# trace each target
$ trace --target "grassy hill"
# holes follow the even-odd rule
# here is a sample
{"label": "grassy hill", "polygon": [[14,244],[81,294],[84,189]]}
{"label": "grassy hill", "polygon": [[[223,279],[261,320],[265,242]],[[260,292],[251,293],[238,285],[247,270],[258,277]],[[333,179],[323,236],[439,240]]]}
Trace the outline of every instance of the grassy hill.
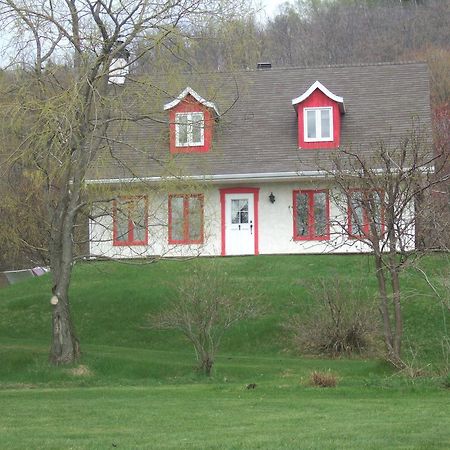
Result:
{"label": "grassy hill", "polygon": [[[95,369],[130,379],[137,377],[161,379],[175,375],[186,375],[192,372],[192,350],[179,333],[149,329],[147,315],[162,309],[175,294],[175,288],[183,277],[189,276],[192,270],[201,270],[212,264],[216,264],[218,270],[225,271],[234,279],[239,279],[243,290],[248,288],[262,296],[262,301],[267,307],[267,314],[259,319],[244,322],[225,336],[220,355],[274,357],[291,356],[281,325],[287,318],[303,310],[312,300],[307,285],[319,277],[325,277],[331,284],[338,278],[368,285],[367,295],[361,302],[373,301],[376,297],[376,285],[370,256],[325,256],[270,256],[193,260],[184,262],[169,260],[147,265],[133,265],[125,263],[101,262],[78,264],[75,269],[70,293],[75,326],[81,342],[84,361]],[[0,379],[12,381],[19,375],[25,380],[31,374],[38,381],[39,366],[44,368],[50,335],[49,277],[42,277],[0,290],[0,336],[3,352],[11,352],[0,370]],[[438,364],[442,356],[442,340],[445,335],[445,319],[450,325],[450,319],[430,290],[421,274],[411,269],[403,276],[405,327],[405,350],[414,352],[417,362]],[[432,280],[439,275],[446,258],[436,255],[420,262]],[[136,365],[141,363],[140,352],[154,352],[151,367],[146,360],[142,372],[131,363],[123,364],[122,357],[129,357],[136,351]],[[220,359],[217,372],[222,372]],[[115,364],[117,368],[112,371],[110,366]],[[30,361],[30,350],[34,356]],[[115,349],[108,352],[105,348]]]}
{"label": "grassy hill", "polygon": [[[337,278],[365,284],[368,288],[360,302],[372,302],[377,292],[370,256],[268,256],[193,260],[184,262],[169,260],[142,266],[111,262],[84,263],[76,265],[71,290],[73,315],[83,354],[81,362],[73,367],[52,368],[47,362],[50,334],[50,277],[42,277],[0,290],[0,402],[4,411],[0,418],[0,440],[2,448],[14,449],[31,448],[41,449],[165,448],[171,449],[342,448],[356,449],[401,448],[450,448],[449,416],[450,412],[449,391],[443,387],[446,378],[438,375],[445,363],[441,346],[450,318],[430,291],[422,275],[413,268],[404,274],[405,350],[413,353],[415,365],[428,371],[428,377],[410,379],[397,374],[380,358],[329,359],[297,356],[289,347],[281,325],[288,317],[305,310],[312,301],[307,285],[319,277],[326,277],[331,285]],[[260,294],[268,313],[259,319],[243,322],[225,336],[212,379],[206,379],[195,372],[194,352],[178,333],[149,329],[147,316],[162,309],[175,294],[176,286],[194,270],[204,270],[211,264],[242,282],[242,288]],[[336,389],[316,389],[308,384],[309,375],[313,370],[330,371],[338,376],[339,383]],[[448,260],[445,256],[435,255],[420,261],[431,281],[438,281]],[[256,390],[246,390],[246,383],[256,383]]]}

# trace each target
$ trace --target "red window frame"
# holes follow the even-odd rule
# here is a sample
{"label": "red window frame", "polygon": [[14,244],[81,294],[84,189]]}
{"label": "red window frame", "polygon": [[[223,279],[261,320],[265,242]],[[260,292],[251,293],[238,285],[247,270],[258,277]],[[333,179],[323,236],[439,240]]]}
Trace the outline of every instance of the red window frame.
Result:
{"label": "red window frame", "polygon": [[[113,245],[115,246],[148,245],[148,198],[145,196],[130,196],[128,197],[120,197],[113,201]],[[133,213],[137,205],[137,201],[141,200],[144,199],[144,214],[145,236],[143,240],[138,240],[134,238],[134,233],[135,225],[133,219]],[[128,225],[128,239],[126,240],[120,239],[117,220],[118,206],[118,202],[122,203],[127,207]]]}
{"label": "red window frame", "polygon": [[347,221],[348,233],[351,238],[357,239],[366,238],[370,238],[371,234],[370,225],[371,223],[369,219],[367,209],[364,204],[361,204],[362,211],[363,215],[361,229],[363,234],[358,234],[352,231],[352,226],[353,211],[352,202],[352,195],[356,193],[360,193],[363,195],[367,195],[372,193],[377,192],[381,200],[380,207],[380,216],[381,234],[384,234],[385,229],[384,216],[385,211],[384,211],[382,199],[384,198],[384,191],[372,189],[354,189],[349,191],[348,196],[348,206]]}
{"label": "red window frame", "polygon": [[[188,96],[175,107],[169,111],[170,153],[174,154],[179,153],[202,153],[210,151],[212,144],[214,118],[210,109],[200,103],[189,94]],[[189,145],[181,146],[177,145],[176,132],[177,116],[180,112],[181,114],[198,113],[203,113],[203,145]]]}
{"label": "red window frame", "polygon": [[[202,244],[204,239],[204,194],[170,194],[168,200],[168,240],[169,244]],[[183,198],[183,239],[174,239],[172,236],[172,225],[173,221],[172,214],[172,198]],[[200,202],[200,235],[199,239],[189,239],[190,222],[189,201],[192,198],[198,198]]]}
{"label": "red window frame", "polygon": [[[329,190],[325,189],[326,190],[293,190],[293,238],[295,241],[312,240],[330,240],[330,209]],[[314,193],[325,193],[326,197],[325,205],[326,231],[325,235],[317,236],[315,233],[314,199]],[[297,194],[307,194],[308,198],[308,234],[303,236],[297,234]]]}

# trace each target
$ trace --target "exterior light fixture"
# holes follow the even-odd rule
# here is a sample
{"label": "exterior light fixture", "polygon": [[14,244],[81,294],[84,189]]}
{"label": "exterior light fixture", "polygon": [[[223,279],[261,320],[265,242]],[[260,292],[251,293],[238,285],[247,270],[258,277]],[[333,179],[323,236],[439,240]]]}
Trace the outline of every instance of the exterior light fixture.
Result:
{"label": "exterior light fixture", "polygon": [[276,202],[275,201],[275,197],[272,191],[269,196],[269,201],[272,203]]}

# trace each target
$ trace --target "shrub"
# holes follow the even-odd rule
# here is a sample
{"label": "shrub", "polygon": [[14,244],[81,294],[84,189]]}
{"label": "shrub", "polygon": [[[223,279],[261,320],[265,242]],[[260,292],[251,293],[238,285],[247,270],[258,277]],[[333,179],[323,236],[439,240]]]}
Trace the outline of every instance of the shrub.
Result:
{"label": "shrub", "polygon": [[328,279],[319,279],[309,290],[314,302],[312,306],[303,314],[295,315],[286,322],[285,329],[288,334],[288,338],[298,352],[311,354],[326,355],[334,357],[342,355],[359,354],[366,354],[374,351],[378,335],[378,315],[374,304],[364,299],[362,289],[357,289],[350,283],[344,283],[338,280],[331,284]]}
{"label": "shrub", "polygon": [[223,335],[232,327],[240,321],[257,317],[263,313],[256,294],[250,295],[248,287],[239,285],[225,273],[212,267],[201,271],[197,270],[189,274],[176,288],[177,294],[170,302],[168,308],[158,314],[149,317],[150,323],[154,328],[177,330],[193,345],[198,363],[198,369],[206,375],[210,376]]}
{"label": "shrub", "polygon": [[319,387],[335,387],[338,382],[338,377],[334,374],[330,372],[325,372],[313,371],[310,375],[309,381],[312,386]]}

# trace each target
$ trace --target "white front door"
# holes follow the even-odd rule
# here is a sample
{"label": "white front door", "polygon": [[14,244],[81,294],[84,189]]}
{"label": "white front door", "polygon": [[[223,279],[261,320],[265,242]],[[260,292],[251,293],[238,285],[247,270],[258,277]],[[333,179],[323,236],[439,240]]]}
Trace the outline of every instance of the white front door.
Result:
{"label": "white front door", "polygon": [[251,255],[255,254],[255,234],[254,211],[254,193],[229,193],[225,195],[225,255]]}

